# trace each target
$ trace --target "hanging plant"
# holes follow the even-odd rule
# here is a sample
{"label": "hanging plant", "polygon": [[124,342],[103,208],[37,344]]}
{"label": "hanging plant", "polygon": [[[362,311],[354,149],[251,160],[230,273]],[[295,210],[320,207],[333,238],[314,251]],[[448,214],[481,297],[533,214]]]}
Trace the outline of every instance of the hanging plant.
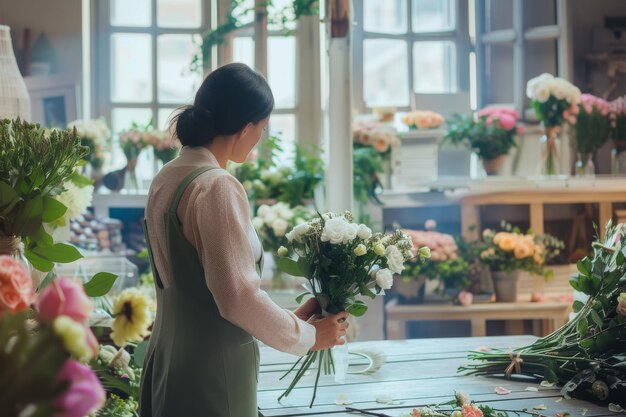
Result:
{"label": "hanging plant", "polygon": [[[190,65],[190,71],[200,73],[206,68],[210,67],[210,59],[213,47],[222,44],[231,33],[254,25],[254,18],[248,23],[244,22],[249,19],[249,14],[254,13],[255,7],[243,7],[245,0],[232,0],[230,10],[226,13],[225,22],[213,29],[208,31],[203,35],[201,47],[199,53],[194,56]],[[279,9],[277,9],[272,0],[267,0],[263,5],[267,11],[267,24],[274,26],[275,30],[282,33],[286,36],[293,31],[289,28],[303,16],[309,16],[318,14],[319,9],[318,4],[318,0],[293,0],[292,4]]]}

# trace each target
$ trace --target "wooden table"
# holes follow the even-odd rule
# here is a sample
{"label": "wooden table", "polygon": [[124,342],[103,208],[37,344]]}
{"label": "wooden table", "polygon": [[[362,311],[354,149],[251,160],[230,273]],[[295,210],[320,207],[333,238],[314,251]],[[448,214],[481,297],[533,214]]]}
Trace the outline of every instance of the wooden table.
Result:
{"label": "wooden table", "polygon": [[387,329],[387,339],[406,339],[406,322],[411,321],[460,321],[467,320],[471,322],[471,336],[486,336],[486,320],[541,320],[542,325],[541,334],[548,334],[565,324],[571,308],[571,301],[521,302],[507,303],[499,302],[480,304],[472,304],[468,306],[445,304],[397,305],[393,299],[386,305]]}
{"label": "wooden table", "polygon": [[[265,346],[261,348],[261,368],[259,380],[258,402],[261,413],[266,417],[277,416],[324,416],[345,417],[362,415],[345,412],[345,406],[335,405],[339,395],[344,394],[346,399],[352,401],[351,407],[383,413],[395,417],[402,413],[409,413],[413,407],[431,405],[452,400],[455,390],[465,391],[475,402],[484,402],[501,409],[522,409],[544,404],[548,409],[540,411],[543,415],[554,416],[556,412],[569,412],[572,417],[581,416],[583,409],[588,409],[586,417],[617,415],[608,411],[606,407],[575,399],[561,400],[560,389],[542,387],[534,381],[511,381],[499,378],[460,376],[456,371],[458,366],[467,363],[467,351],[482,346],[506,348],[525,345],[533,341],[535,337],[525,336],[509,337],[458,338],[436,339],[417,339],[398,341],[359,342],[350,344],[350,352],[369,351],[386,355],[385,364],[374,374],[347,374],[346,384],[336,384],[332,376],[321,376],[314,408],[308,407],[312,394],[313,373],[305,376],[296,389],[279,403],[277,399],[289,383],[289,377],[279,382],[279,378],[295,361],[294,356],[282,353]],[[397,405],[377,403],[375,399],[386,396],[403,403]],[[496,395],[494,389],[499,386],[512,390],[511,394],[503,396]],[[538,392],[525,391],[528,386],[538,387]],[[351,359],[351,363],[365,363],[361,360]]]}

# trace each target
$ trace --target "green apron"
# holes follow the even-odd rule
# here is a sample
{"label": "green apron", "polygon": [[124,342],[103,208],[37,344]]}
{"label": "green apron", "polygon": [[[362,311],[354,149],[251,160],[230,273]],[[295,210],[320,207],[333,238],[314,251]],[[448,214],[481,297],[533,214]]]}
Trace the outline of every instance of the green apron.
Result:
{"label": "green apron", "polygon": [[[184,191],[193,180],[203,173],[217,167],[203,167],[194,171],[185,178],[178,188],[165,215],[167,248],[170,270],[171,284],[168,288],[164,287],[155,266],[145,221],[144,226],[157,294],[157,312],[143,370],[139,413],[141,417],[257,417],[257,387],[259,367],[259,351],[257,342],[250,334],[226,320],[220,314],[215,301],[206,284],[204,272],[196,250],[185,237],[176,211]],[[259,270],[263,267],[257,263]]]}

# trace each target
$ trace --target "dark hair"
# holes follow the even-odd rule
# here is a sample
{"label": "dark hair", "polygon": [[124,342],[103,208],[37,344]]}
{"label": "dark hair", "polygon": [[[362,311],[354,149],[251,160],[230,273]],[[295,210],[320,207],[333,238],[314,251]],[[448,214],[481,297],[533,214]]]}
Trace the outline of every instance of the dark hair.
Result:
{"label": "dark hair", "polygon": [[238,132],[249,123],[256,123],[268,117],[274,108],[274,98],[268,83],[262,75],[244,64],[238,63],[231,63],[223,66],[210,73],[205,79],[196,94],[193,104],[181,108],[171,121],[170,126],[183,146],[200,146],[210,144],[216,136],[233,134]]}

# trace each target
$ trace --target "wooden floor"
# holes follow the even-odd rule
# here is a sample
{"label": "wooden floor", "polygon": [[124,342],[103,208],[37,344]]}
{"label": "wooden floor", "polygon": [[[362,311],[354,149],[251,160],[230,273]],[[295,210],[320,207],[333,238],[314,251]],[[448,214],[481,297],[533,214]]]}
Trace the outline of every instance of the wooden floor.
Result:
{"label": "wooden floor", "polygon": [[[295,357],[275,350],[265,346],[261,348],[261,364],[259,380],[258,403],[261,412],[265,417],[276,416],[319,416],[328,415],[336,417],[358,416],[363,414],[345,412],[345,405],[336,405],[340,394],[353,403],[349,406],[395,417],[403,413],[409,413],[413,407],[437,404],[451,400],[455,390],[465,391],[476,402],[487,403],[496,408],[513,410],[545,405],[546,409],[538,412],[546,416],[553,416],[557,413],[569,412],[572,417],[581,416],[591,417],[617,415],[608,411],[607,406],[601,406],[575,399],[561,399],[559,388],[546,388],[533,381],[509,381],[499,378],[459,376],[456,371],[458,366],[467,363],[467,351],[482,346],[506,348],[525,345],[535,339],[530,336],[508,336],[500,337],[421,339],[351,343],[349,348],[351,352],[368,351],[384,354],[386,358],[384,365],[374,374],[348,374],[345,384],[335,384],[333,376],[321,376],[314,408],[308,408],[313,390],[314,373],[305,376],[296,389],[279,403],[277,399],[288,385],[291,375],[280,382],[279,378],[295,361]],[[495,387],[504,387],[513,392],[507,395],[496,395]],[[386,404],[375,401],[384,397],[392,399],[398,404]],[[351,363],[366,363],[361,359],[351,356]],[[526,387],[538,387],[538,392],[527,391]]]}

